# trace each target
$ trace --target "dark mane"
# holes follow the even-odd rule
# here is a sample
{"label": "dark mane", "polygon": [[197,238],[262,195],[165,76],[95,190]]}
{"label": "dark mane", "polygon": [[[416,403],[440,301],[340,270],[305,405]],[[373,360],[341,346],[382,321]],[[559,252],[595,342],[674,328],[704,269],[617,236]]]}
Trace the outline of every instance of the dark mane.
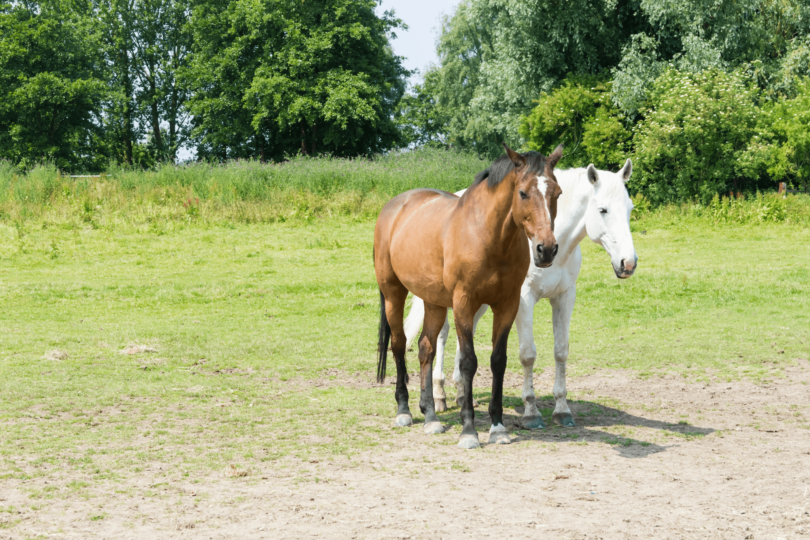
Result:
{"label": "dark mane", "polygon": [[[490,167],[476,175],[473,185],[481,183],[484,179],[488,179],[488,184],[490,188],[496,186],[515,168],[512,162],[505,153],[499,157]],[[538,152],[530,151],[530,152],[520,154],[526,159],[527,165],[527,172],[544,171],[546,157]]]}

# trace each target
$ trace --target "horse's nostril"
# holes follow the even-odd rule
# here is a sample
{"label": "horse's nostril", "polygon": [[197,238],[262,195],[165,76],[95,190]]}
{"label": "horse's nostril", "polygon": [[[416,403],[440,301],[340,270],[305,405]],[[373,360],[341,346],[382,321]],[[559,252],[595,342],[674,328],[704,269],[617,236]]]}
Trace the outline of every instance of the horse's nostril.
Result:
{"label": "horse's nostril", "polygon": [[538,243],[537,245],[537,249],[538,253],[542,254],[544,249],[544,247],[543,243]]}
{"label": "horse's nostril", "polygon": [[555,244],[555,245],[552,253],[555,257],[558,251],[558,244]]}
{"label": "horse's nostril", "polygon": [[629,260],[623,259],[621,262],[620,269],[621,267],[622,272],[630,272],[634,271],[636,264],[637,259],[628,261]]}

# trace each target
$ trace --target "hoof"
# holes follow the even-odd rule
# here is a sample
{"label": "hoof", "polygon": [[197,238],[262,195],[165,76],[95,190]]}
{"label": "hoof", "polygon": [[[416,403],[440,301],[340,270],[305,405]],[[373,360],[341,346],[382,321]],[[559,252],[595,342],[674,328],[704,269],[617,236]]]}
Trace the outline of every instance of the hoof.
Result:
{"label": "hoof", "polygon": [[447,408],[446,399],[434,399],[434,402],[435,412],[439,413],[442,412],[446,412]]}
{"label": "hoof", "polygon": [[521,423],[524,428],[532,430],[535,429],[545,429],[546,426],[541,416],[535,416],[531,417],[526,417],[522,418]]}
{"label": "hoof", "polygon": [[440,434],[444,432],[444,428],[440,422],[435,421],[433,422],[429,422],[424,425],[424,434]]}
{"label": "hoof", "polygon": [[475,434],[469,434],[461,436],[458,443],[458,447],[464,449],[475,449],[480,448],[480,445],[477,433]]}
{"label": "hoof", "polygon": [[575,427],[576,425],[572,416],[571,413],[553,413],[552,418],[553,422],[563,427]]}
{"label": "hoof", "polygon": [[495,426],[493,425],[490,430],[490,434],[489,441],[490,444],[510,444],[511,442],[508,432],[503,425]]}
{"label": "hoof", "polygon": [[408,427],[414,423],[410,414],[400,414],[396,416],[395,425],[397,427]]}

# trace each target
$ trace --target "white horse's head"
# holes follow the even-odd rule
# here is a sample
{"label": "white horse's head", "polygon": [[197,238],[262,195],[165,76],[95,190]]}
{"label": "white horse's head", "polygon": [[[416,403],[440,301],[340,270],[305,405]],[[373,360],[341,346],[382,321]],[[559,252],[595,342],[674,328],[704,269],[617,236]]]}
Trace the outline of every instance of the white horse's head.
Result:
{"label": "white horse's head", "polygon": [[625,185],[632,173],[632,162],[628,158],[623,168],[617,173],[596,170],[593,165],[589,165],[586,172],[588,178],[593,187],[593,192],[589,200],[585,218],[586,232],[590,239],[604,248],[611,258],[612,265],[617,278],[627,278],[633,275],[638,261],[629,225],[631,212],[634,206],[629,196]]}

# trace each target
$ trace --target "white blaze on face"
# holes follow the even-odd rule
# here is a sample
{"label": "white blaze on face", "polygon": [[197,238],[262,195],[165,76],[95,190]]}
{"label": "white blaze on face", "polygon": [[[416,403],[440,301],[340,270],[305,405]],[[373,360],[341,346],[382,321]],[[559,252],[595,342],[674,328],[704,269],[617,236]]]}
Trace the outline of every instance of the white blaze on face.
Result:
{"label": "white blaze on face", "polygon": [[547,189],[547,178],[544,176],[537,176],[537,183],[538,189],[543,196],[548,218],[550,225],[552,222],[552,217],[550,213],[550,210],[547,195],[546,197]]}

